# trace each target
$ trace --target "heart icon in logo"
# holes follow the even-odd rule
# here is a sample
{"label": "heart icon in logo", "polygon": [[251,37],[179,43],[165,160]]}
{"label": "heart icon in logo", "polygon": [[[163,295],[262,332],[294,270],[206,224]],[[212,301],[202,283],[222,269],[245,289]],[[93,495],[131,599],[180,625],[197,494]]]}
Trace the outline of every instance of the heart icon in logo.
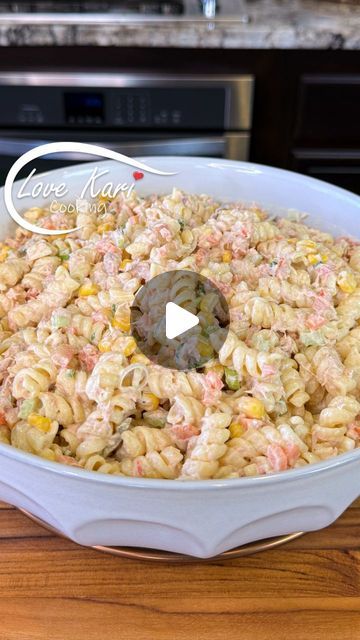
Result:
{"label": "heart icon in logo", "polygon": [[144,177],[144,173],[140,171],[136,171],[132,173],[135,180],[136,181],[140,180]]}

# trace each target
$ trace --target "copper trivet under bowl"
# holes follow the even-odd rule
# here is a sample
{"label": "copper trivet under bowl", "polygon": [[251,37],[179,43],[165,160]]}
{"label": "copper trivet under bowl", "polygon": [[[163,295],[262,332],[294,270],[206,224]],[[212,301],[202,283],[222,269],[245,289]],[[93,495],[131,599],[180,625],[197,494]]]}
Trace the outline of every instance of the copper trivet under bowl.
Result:
{"label": "copper trivet under bowl", "polygon": [[[253,542],[244,545],[224,552],[216,556],[209,558],[199,558],[172,552],[145,548],[117,547],[97,545],[87,547],[112,555],[133,559],[157,562],[180,563],[209,562],[217,560],[232,559],[275,548],[298,538],[304,534],[304,532],[293,533]],[[43,521],[39,518],[24,509],[19,508],[19,511],[36,523],[56,534],[64,538],[69,539],[55,528]]]}

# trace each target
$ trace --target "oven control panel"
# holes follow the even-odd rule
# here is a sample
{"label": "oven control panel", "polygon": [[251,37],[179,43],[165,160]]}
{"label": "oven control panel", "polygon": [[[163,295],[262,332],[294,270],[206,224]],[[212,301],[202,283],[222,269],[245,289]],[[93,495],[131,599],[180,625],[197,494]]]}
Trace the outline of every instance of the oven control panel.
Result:
{"label": "oven control panel", "polygon": [[249,76],[231,77],[196,77],[130,76],[118,74],[93,74],[39,73],[8,73],[0,74],[0,92],[3,96],[0,118],[0,126],[9,126],[39,128],[54,127],[95,129],[100,128],[127,130],[150,129],[163,130],[249,130],[251,126],[253,87],[253,78]]}
{"label": "oven control panel", "polygon": [[[59,100],[63,100],[63,118],[67,124],[84,125],[105,125],[109,127],[138,128],[182,128],[223,128],[225,123],[226,101],[226,90],[221,88],[206,89],[186,88],[179,89],[175,88],[129,89],[124,89],[97,91],[65,91]],[[207,107],[210,103],[212,108]]]}

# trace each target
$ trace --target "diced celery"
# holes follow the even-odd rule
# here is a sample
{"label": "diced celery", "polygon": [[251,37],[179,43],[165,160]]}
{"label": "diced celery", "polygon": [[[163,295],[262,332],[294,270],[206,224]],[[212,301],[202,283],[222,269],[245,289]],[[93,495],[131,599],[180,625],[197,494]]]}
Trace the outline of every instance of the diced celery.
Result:
{"label": "diced celery", "polygon": [[38,400],[36,399],[26,399],[28,400],[24,400],[20,408],[19,413],[18,415],[20,419],[25,419],[32,413],[36,410],[38,404]]}
{"label": "diced celery", "polygon": [[236,371],[232,369],[225,367],[225,380],[227,385],[229,389],[235,391],[239,389],[240,385],[238,375]]}
{"label": "diced celery", "polygon": [[300,335],[299,335],[301,343],[306,347],[311,346],[321,346],[325,344],[325,339],[321,332],[314,330],[315,331],[301,332],[300,331]]}
{"label": "diced celery", "polygon": [[144,412],[143,417],[147,424],[153,427],[159,427],[161,428],[165,426],[167,417],[167,412],[161,408],[156,410],[147,412]]}
{"label": "diced celery", "polygon": [[52,327],[55,329],[69,326],[70,322],[70,320],[67,316],[53,315],[51,321]]}

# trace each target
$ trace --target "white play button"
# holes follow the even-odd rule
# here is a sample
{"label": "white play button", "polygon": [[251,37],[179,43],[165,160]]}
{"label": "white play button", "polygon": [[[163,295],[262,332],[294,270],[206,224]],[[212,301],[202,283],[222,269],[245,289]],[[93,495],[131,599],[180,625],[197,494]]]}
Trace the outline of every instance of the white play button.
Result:
{"label": "white play button", "polygon": [[199,318],[193,314],[172,302],[168,302],[166,305],[166,312],[165,316],[166,326],[166,338],[171,340],[179,336],[199,324]]}
{"label": "white play button", "polygon": [[135,340],[138,348],[152,363],[172,370],[185,371],[204,368],[207,362],[214,360],[226,339],[230,320],[228,305],[221,291],[209,280],[198,273],[187,270],[175,270],[165,272],[151,278],[139,288],[131,306],[131,334]]}

